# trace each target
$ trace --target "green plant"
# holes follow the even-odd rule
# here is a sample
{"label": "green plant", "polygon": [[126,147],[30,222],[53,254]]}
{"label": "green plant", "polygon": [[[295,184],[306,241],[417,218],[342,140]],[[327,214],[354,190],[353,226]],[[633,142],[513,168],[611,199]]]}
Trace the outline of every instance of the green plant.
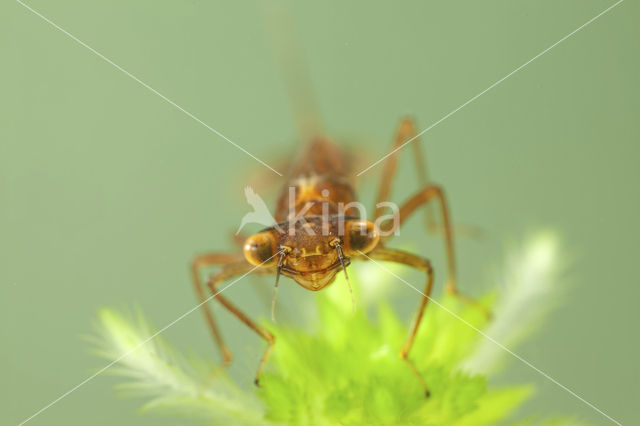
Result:
{"label": "green plant", "polygon": [[[318,323],[314,330],[264,322],[276,336],[277,344],[260,389],[240,389],[212,360],[180,355],[160,335],[136,350],[137,345],[153,333],[153,329],[140,313],[133,319],[108,308],[99,313],[100,324],[99,353],[109,359],[116,359],[124,353],[134,351],[121,360],[113,371],[129,379],[123,389],[151,399],[143,408],[169,411],[215,424],[299,424],[312,425],[345,424],[491,425],[507,419],[535,390],[529,385],[492,386],[489,375],[505,365],[505,351],[478,334],[479,329],[511,348],[538,326],[552,300],[557,299],[557,252],[555,238],[550,234],[540,234],[508,261],[502,281],[506,284],[482,299],[481,303],[493,311],[495,319],[489,322],[478,308],[464,304],[451,297],[430,304],[411,356],[431,389],[431,398],[425,398],[418,381],[397,355],[409,328],[387,304],[378,301],[395,278],[379,270],[375,270],[376,292],[371,294],[371,280],[367,280],[369,293],[354,279],[354,288],[360,295],[360,306],[356,313],[351,312],[350,300],[344,297],[344,282],[337,282],[329,289],[317,295]],[[353,277],[370,275],[375,265],[367,264]],[[539,423],[540,419],[524,419],[521,424]],[[554,420],[547,424],[558,424],[567,420]]]}

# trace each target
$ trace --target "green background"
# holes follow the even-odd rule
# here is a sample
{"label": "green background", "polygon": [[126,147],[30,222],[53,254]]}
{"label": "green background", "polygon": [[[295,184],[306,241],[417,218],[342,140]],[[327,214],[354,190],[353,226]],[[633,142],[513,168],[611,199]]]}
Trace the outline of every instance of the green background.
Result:
{"label": "green background", "polygon": [[[0,414],[2,424],[18,424],[106,363],[90,354],[83,337],[91,333],[97,308],[139,306],[161,327],[195,305],[187,268],[192,255],[209,250],[236,250],[229,238],[248,209],[242,191],[248,182],[272,180],[268,170],[16,2],[8,0],[0,6]],[[423,139],[433,177],[447,189],[455,222],[476,224],[485,231],[483,240],[460,239],[458,246],[461,287],[476,295],[494,283],[508,241],[519,241],[537,229],[552,229],[562,237],[567,296],[542,332],[518,349],[519,354],[622,423],[637,423],[638,381],[638,260],[640,183],[638,3],[628,0],[427,133]],[[612,4],[608,1],[551,1],[329,2],[296,4],[292,11],[325,127],[334,138],[362,149],[363,165],[385,154],[400,116],[412,114],[423,129]],[[296,149],[295,126],[278,66],[266,36],[259,6],[253,2],[162,1],[31,1],[30,6],[268,163],[278,166]],[[114,398],[115,377],[101,375],[31,421],[33,425],[179,424],[183,421],[135,414],[141,401]],[[595,424],[609,424],[604,417],[516,360],[504,380],[536,383],[539,392],[524,412],[574,414]],[[231,371],[241,381],[250,382],[262,343],[226,314],[220,319],[238,358]],[[181,347],[215,355],[200,313],[193,313],[165,333]],[[273,280],[247,279],[227,292],[256,316],[264,315]],[[286,280],[282,284],[281,321],[294,321],[313,296]],[[398,242],[420,248],[443,270],[439,240],[423,238],[422,223],[412,220]],[[404,156],[393,200],[400,201],[417,189],[409,150]],[[361,176],[361,198],[370,203],[382,168],[378,167]],[[415,306],[417,295],[400,283],[396,297],[408,314]]]}

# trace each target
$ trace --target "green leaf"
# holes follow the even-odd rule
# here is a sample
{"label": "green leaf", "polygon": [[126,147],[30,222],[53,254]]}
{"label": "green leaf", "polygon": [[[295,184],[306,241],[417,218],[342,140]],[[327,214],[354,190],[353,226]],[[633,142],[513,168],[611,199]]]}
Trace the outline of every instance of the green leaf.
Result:
{"label": "green leaf", "polygon": [[[426,398],[420,380],[405,361],[398,356],[410,328],[388,304],[377,301],[373,291],[361,300],[357,311],[353,313],[343,277],[316,297],[318,323],[314,330],[287,324],[262,323],[276,335],[276,345],[261,381],[262,389],[247,391],[240,389],[226,374],[207,359],[182,356],[161,335],[140,346],[155,331],[142,314],[131,317],[106,308],[99,313],[100,335],[94,340],[96,353],[111,360],[126,354],[111,371],[128,379],[120,391],[149,399],[142,410],[194,418],[212,424],[372,425],[387,424],[453,425],[457,426],[490,425],[510,420],[519,408],[533,393],[533,387],[520,384],[495,388],[490,385],[488,373],[496,365],[502,352],[489,345],[478,331],[492,330],[516,343],[539,323],[543,313],[548,312],[546,298],[553,298],[554,261],[556,252],[548,236],[535,239],[521,255],[511,255],[508,275],[514,282],[502,291],[493,290],[479,301],[480,305],[501,316],[490,322],[482,309],[449,296],[430,301],[409,358],[430,389],[431,396]],[[388,293],[390,277],[369,263],[352,274],[355,294],[366,294],[357,277],[368,277],[367,286]],[[529,303],[526,311],[512,307],[531,295],[536,304]],[[529,418],[521,421],[539,423],[545,419]],[[573,421],[559,417],[547,423]],[[372,287],[371,276],[379,281]],[[532,290],[531,285],[545,288]]]}

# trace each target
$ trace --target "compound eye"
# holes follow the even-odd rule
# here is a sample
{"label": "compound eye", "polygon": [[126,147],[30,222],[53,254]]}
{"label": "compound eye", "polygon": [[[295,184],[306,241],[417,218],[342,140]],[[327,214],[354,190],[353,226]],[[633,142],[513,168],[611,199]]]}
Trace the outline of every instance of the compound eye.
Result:
{"label": "compound eye", "polygon": [[248,262],[256,266],[269,266],[274,264],[277,262],[277,258],[276,254],[278,253],[276,242],[276,240],[272,234],[268,232],[262,232],[251,236],[246,240],[243,248],[244,256]]}
{"label": "compound eye", "polygon": [[375,248],[379,241],[379,231],[374,223],[364,220],[351,220],[346,222],[344,240],[344,250],[347,255],[354,256],[360,254],[358,252],[367,253]]}

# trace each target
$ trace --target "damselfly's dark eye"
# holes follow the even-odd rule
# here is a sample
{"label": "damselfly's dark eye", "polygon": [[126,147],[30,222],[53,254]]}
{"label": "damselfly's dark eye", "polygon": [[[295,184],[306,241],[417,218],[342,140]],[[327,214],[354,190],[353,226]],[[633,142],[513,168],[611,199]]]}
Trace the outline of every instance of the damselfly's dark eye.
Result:
{"label": "damselfly's dark eye", "polygon": [[354,256],[360,254],[358,252],[367,253],[374,249],[378,243],[379,239],[379,231],[374,223],[364,220],[348,220],[345,225],[344,246],[344,251],[347,256]]}
{"label": "damselfly's dark eye", "polygon": [[245,242],[243,250],[246,260],[250,263],[257,266],[269,266],[275,264],[277,261],[277,255],[278,251],[275,236],[269,232],[262,232],[251,236]]}

